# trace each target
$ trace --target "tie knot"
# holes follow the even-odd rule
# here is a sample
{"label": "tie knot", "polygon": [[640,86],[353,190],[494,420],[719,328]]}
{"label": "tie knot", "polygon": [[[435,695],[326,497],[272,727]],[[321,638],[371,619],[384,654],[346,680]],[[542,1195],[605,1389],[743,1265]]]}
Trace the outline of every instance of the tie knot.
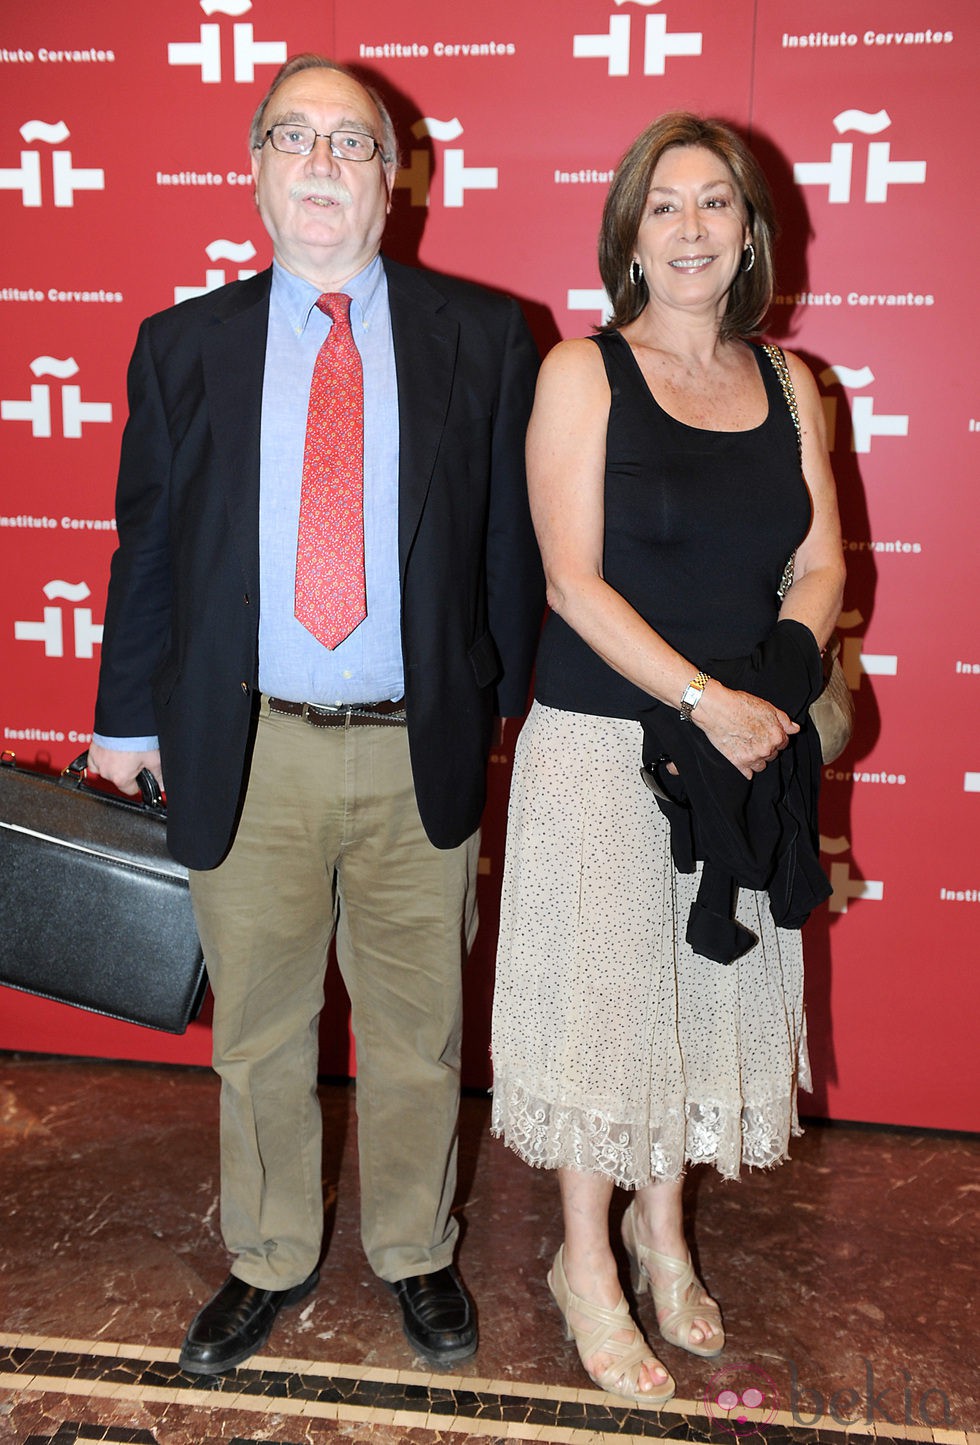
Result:
{"label": "tie knot", "polygon": [[349,315],[351,300],[350,296],[344,293],[323,293],[317,299],[316,306],[334,322],[339,322],[349,325]]}

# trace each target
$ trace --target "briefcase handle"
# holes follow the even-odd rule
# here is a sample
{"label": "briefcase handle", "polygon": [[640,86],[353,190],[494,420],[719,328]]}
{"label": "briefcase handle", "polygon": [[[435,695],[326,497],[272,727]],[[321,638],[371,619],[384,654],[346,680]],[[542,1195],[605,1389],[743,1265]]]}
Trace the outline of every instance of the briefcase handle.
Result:
{"label": "briefcase handle", "polygon": [[111,795],[100,789],[94,788],[86,782],[88,755],[87,749],[65,767],[59,779],[59,785],[65,787],[95,795],[101,799],[122,807],[148,813],[165,820],[167,812],[162,792],[156,778],[149,769],[143,768],[137,776],[136,781],[140,789],[141,801],[121,796]]}

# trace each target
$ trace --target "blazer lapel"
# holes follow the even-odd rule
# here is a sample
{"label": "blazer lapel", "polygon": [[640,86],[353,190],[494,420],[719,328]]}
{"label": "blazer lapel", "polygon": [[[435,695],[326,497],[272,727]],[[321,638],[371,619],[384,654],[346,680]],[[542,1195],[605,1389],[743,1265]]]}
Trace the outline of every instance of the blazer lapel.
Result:
{"label": "blazer lapel", "polygon": [[399,554],[402,574],[429,492],[438,448],[447,414],[453,381],[459,337],[459,324],[445,313],[445,301],[420,272],[383,258],[387,278],[398,391],[399,439]]}
{"label": "blazer lapel", "polygon": [[261,409],[271,280],[271,269],[244,283],[233,294],[220,297],[209,329],[203,335],[201,348],[203,372],[216,457],[220,460],[216,473],[225,492],[230,532],[241,559],[246,587],[251,596],[258,598],[258,536]]}

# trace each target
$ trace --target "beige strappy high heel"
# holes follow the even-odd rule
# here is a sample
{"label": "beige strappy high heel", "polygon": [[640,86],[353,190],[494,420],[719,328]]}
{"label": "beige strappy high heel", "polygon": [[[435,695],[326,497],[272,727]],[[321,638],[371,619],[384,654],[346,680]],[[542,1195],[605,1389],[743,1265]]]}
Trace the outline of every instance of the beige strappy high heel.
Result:
{"label": "beige strappy high heel", "polygon": [[[662,1336],[670,1343],[701,1357],[714,1358],[724,1349],[725,1337],[720,1310],[716,1302],[703,1299],[704,1287],[696,1275],[689,1258],[686,1262],[663,1254],[639,1243],[636,1235],[632,1203],[623,1217],[623,1242],[630,1258],[633,1287],[637,1297],[650,1287]],[[701,1342],[691,1341],[690,1330],[699,1319],[712,1327],[711,1337]],[[659,1287],[653,1284],[652,1273],[655,1268],[674,1276],[669,1285]]]}
{"label": "beige strappy high heel", "polygon": [[[564,1272],[562,1246],[556,1255],[547,1279],[549,1289],[564,1319],[566,1339],[574,1339],[583,1365],[593,1382],[609,1393],[633,1400],[640,1404],[659,1407],[674,1395],[676,1386],[668,1371],[665,1383],[642,1391],[638,1385],[640,1366],[648,1360],[660,1365],[631,1316],[624,1296],[612,1310],[581,1298],[571,1290]],[[593,1374],[584,1363],[597,1354],[612,1356],[611,1363],[601,1372]],[[595,1327],[590,1331],[576,1329],[568,1319],[571,1311],[584,1317]],[[633,1338],[627,1342],[615,1337],[629,1328]]]}

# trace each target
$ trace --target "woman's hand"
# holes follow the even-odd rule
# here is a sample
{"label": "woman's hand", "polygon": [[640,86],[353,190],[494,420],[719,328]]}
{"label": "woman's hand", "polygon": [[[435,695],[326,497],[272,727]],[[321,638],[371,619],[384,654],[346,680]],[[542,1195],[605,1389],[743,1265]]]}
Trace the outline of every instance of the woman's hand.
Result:
{"label": "woman's hand", "polygon": [[700,727],[714,747],[748,779],[763,771],[787,745],[791,736],[799,732],[799,725],[780,709],[751,694],[726,688],[716,680],[711,679],[690,719]]}

